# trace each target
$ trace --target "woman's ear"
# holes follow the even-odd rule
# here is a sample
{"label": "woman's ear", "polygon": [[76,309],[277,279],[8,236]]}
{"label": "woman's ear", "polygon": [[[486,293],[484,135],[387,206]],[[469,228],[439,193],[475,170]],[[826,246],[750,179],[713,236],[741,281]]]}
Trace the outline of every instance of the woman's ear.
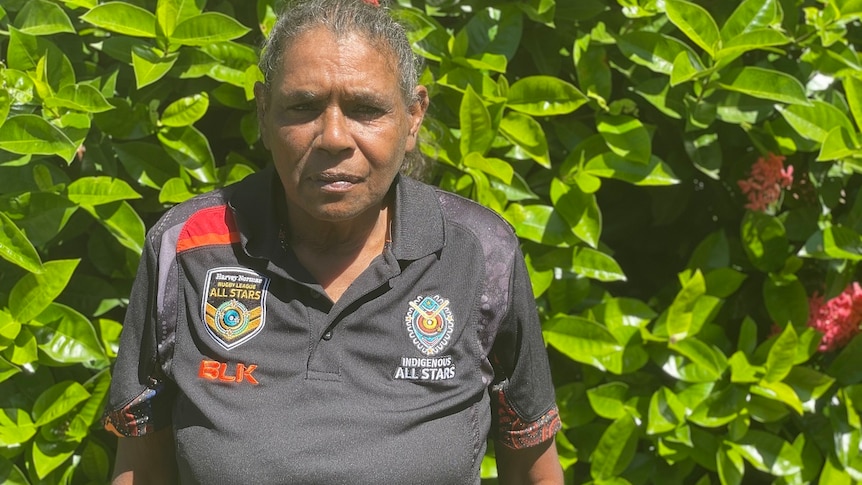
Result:
{"label": "woman's ear", "polygon": [[425,86],[420,85],[416,87],[413,104],[409,107],[410,119],[410,128],[408,138],[407,152],[415,148],[419,130],[420,128],[429,104],[428,92]]}
{"label": "woman's ear", "polygon": [[254,92],[260,136],[265,148],[269,149],[269,128],[266,120],[266,116],[269,102],[268,95],[268,89],[262,82],[256,82],[254,86]]}

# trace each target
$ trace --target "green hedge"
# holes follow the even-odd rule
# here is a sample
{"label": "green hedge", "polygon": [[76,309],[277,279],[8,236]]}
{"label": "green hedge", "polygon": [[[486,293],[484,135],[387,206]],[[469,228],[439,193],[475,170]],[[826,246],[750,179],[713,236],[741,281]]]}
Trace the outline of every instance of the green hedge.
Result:
{"label": "green hedge", "polygon": [[[632,484],[851,483],[862,479],[862,336],[862,289],[856,284],[862,251],[862,197],[858,196],[862,166],[862,60],[858,54],[862,0],[747,0],[735,2],[664,0],[539,0],[517,1],[400,0],[394,11],[409,26],[416,50],[428,62],[422,79],[431,92],[431,108],[423,130],[422,154],[437,162],[426,176],[440,187],[466,195],[503,214],[521,236],[549,348],[564,428],[557,439],[563,465],[572,483]],[[259,44],[273,22],[273,0],[124,0],[1,0],[0,5],[0,122],[0,479],[6,483],[105,483],[116,442],[98,427],[129,290],[147,227],[170,205],[238,180],[266,164],[251,96]],[[494,476],[493,453],[489,453],[482,473]]]}

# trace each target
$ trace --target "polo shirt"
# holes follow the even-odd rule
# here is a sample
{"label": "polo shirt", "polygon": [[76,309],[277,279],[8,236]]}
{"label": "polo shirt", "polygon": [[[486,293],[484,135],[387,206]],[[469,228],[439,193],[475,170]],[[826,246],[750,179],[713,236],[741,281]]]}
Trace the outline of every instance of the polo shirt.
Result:
{"label": "polo shirt", "polygon": [[150,229],[127,311],[104,421],[106,428],[122,436],[139,436],[172,425],[182,483],[257,484],[478,483],[488,434],[510,448],[532,447],[552,438],[560,426],[545,349],[528,276],[518,242],[510,226],[496,214],[471,201],[400,175],[395,179],[391,242],[334,304],[288,248],[278,202],[285,198],[278,178],[271,167],[226,188],[205,194],[173,207]]}

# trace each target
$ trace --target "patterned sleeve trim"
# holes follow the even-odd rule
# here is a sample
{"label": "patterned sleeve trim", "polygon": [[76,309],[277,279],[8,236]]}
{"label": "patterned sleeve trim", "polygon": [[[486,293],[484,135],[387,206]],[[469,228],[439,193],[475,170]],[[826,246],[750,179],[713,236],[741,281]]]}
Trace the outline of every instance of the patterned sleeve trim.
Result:
{"label": "patterned sleeve trim", "polygon": [[553,438],[561,428],[561,422],[556,404],[547,412],[534,421],[524,421],[508,403],[502,390],[495,391],[497,399],[497,440],[511,449],[521,449],[536,446]]}
{"label": "patterned sleeve trim", "polygon": [[105,429],[119,437],[140,437],[166,426],[169,422],[169,417],[166,413],[158,411],[157,406],[154,406],[154,400],[165,388],[164,383],[152,380],[146,389],[126,405],[118,410],[106,413],[103,418],[103,424]]}

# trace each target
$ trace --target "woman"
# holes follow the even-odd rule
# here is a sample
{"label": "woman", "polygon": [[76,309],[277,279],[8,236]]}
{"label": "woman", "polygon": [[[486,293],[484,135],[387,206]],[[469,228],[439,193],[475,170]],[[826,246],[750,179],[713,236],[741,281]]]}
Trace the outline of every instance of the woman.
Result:
{"label": "woman", "polygon": [[497,216],[474,203],[398,175],[407,153],[415,149],[417,134],[428,104],[427,89],[417,85],[418,69],[403,30],[382,8],[356,0],[301,0],[288,6],[274,28],[260,62],[266,81],[255,88],[262,140],[272,154],[273,166],[231,187],[199,197],[171,209],[150,232],[128,311],[106,416],[106,427],[120,434],[114,483],[289,483],[477,483],[487,437],[493,434],[503,483],[562,483],[553,437],[560,425],[528,277],[512,229]]}

